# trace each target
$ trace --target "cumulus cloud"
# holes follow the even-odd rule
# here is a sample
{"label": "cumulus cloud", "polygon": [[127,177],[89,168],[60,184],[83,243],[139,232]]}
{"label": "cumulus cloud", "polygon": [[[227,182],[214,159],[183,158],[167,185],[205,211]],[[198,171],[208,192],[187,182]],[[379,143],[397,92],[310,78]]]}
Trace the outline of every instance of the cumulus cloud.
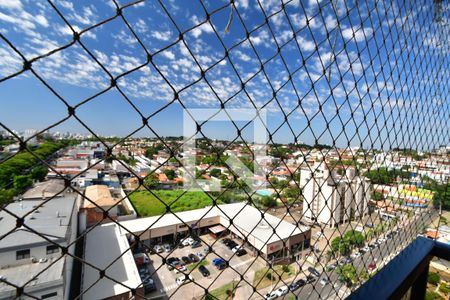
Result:
{"label": "cumulus cloud", "polygon": [[366,27],[358,28],[354,27],[352,28],[347,28],[342,30],[342,35],[345,39],[349,40],[354,38],[355,41],[358,42],[364,41],[365,39],[370,37],[372,35],[373,29],[371,28]]}

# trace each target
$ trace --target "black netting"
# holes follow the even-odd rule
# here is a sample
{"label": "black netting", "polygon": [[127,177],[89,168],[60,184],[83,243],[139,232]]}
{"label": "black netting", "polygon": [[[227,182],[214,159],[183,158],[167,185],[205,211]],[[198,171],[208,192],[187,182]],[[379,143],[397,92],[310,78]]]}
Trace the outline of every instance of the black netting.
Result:
{"label": "black netting", "polygon": [[[0,90],[2,102],[0,113],[0,261],[0,298],[106,299],[115,295],[119,299],[143,298],[202,299],[346,298],[420,234],[446,242],[450,241],[449,162],[449,50],[448,2],[435,0],[422,3],[403,1],[193,1],[187,5],[180,1],[108,1],[83,5],[51,0],[38,2],[39,16],[21,11],[26,5],[20,1],[0,2],[0,21],[9,25],[0,30]],[[448,262],[437,260],[430,265],[429,289],[443,297],[449,297]],[[33,108],[23,104],[24,91],[46,96],[45,103],[33,102]],[[39,129],[25,132],[15,126],[29,127],[30,110],[39,115]],[[47,26],[49,32],[33,33],[34,21]],[[43,15],[52,15],[50,27]]]}

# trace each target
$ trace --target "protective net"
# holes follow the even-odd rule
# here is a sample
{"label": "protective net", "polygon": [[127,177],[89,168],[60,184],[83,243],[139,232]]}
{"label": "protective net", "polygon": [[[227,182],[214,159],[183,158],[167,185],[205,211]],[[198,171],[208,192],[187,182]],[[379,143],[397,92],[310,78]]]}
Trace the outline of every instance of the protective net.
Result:
{"label": "protective net", "polygon": [[[51,0],[34,2],[0,1],[0,92],[2,96],[0,114],[0,299],[144,299],[277,299],[334,299],[347,297],[419,235],[450,242],[449,137],[449,48],[448,1],[366,1],[246,1],[102,1],[82,4]],[[429,291],[448,298],[450,287],[449,265],[445,260],[432,261]],[[31,114],[39,114],[40,129],[21,133],[11,124],[27,124]],[[48,100],[28,107],[21,99],[27,90]],[[40,13],[33,15],[22,10],[35,5]],[[45,32],[32,31],[37,23],[47,28]]]}

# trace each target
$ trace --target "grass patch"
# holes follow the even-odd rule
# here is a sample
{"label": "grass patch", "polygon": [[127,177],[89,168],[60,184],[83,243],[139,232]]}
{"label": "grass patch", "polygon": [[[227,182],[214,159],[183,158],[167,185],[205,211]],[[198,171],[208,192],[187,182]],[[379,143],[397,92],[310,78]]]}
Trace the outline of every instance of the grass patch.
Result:
{"label": "grass patch", "polygon": [[[212,205],[212,200],[205,192],[199,191],[195,191],[183,193],[185,191],[179,190],[154,190],[153,193],[158,197],[157,199],[154,195],[147,191],[138,191],[128,194],[130,200],[137,212],[139,216],[145,217],[146,216],[157,216],[166,213],[166,207],[160,200],[169,205],[172,212],[179,212],[197,209]],[[216,203],[220,204],[222,203],[219,199]],[[179,199],[175,201],[179,197]]]}
{"label": "grass patch", "polygon": [[205,259],[203,260],[202,260],[198,262],[188,265],[187,268],[188,270],[192,270],[195,269],[200,266],[204,266],[209,265],[209,261]]}
{"label": "grass patch", "polygon": [[208,293],[204,298],[206,300],[210,300],[215,299],[222,300],[233,299],[232,291],[234,291],[233,295],[234,293],[235,295],[235,289],[236,289],[239,282],[237,281],[233,281],[213,290]]}
{"label": "grass patch", "polygon": [[274,284],[280,280],[279,275],[281,275],[281,279],[285,280],[290,277],[295,275],[295,270],[293,266],[289,265],[276,265],[272,267],[274,268],[265,267],[261,269],[256,271],[254,277],[253,281],[253,285],[258,289],[264,288],[270,286],[272,282]]}

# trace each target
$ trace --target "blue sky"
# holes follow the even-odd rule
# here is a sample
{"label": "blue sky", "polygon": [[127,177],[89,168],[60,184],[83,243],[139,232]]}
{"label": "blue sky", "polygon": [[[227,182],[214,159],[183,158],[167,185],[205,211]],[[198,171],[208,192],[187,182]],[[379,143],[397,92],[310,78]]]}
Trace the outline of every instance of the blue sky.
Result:
{"label": "blue sky", "polygon": [[[0,121],[12,129],[21,130],[29,128],[41,129],[67,117],[67,107],[58,96],[76,108],[76,115],[95,132],[101,135],[126,135],[142,126],[142,116],[149,117],[149,126],[161,136],[182,134],[182,103],[188,109],[203,108],[220,109],[221,102],[228,108],[266,108],[268,112],[268,126],[276,142],[293,142],[294,138],[309,143],[331,143],[334,138],[340,147],[345,147],[349,139],[352,146],[378,147],[391,145],[418,148],[448,143],[448,87],[439,95],[436,91],[436,70],[439,63],[448,63],[448,52],[443,52],[438,33],[444,37],[449,28],[437,32],[432,20],[433,6],[407,7],[381,1],[376,5],[371,1],[333,1],[334,9],[329,1],[285,1],[285,11],[281,10],[281,1],[236,1],[229,33],[225,31],[231,10],[226,1],[161,1],[147,1],[128,6],[122,10],[123,18],[117,15],[114,1],[51,1],[72,27],[68,26],[47,1],[0,0],[0,31],[28,60],[73,42],[73,30],[79,32],[109,18],[113,20],[82,33],[80,42],[37,60],[32,65],[33,71],[53,88],[57,96],[28,71],[0,83]],[[0,38],[0,79],[21,70],[24,61]],[[205,125],[205,131],[210,137],[231,138],[236,134],[232,125],[221,123]],[[74,117],[51,129],[55,131],[88,132]],[[134,136],[153,136],[149,128],[142,128]],[[106,70],[116,79],[119,88],[110,88],[110,77]],[[100,96],[80,105],[84,100],[106,90]],[[87,48],[99,61],[93,60],[83,47]],[[134,36],[123,19],[129,23],[140,42]],[[132,1],[117,1],[120,7]],[[151,64],[147,59],[147,53],[153,54]],[[180,100],[172,101],[176,90]],[[205,10],[212,15],[207,21]],[[200,67],[206,73],[202,80]],[[345,6],[350,10],[347,18]],[[230,55],[225,58],[225,48]],[[248,40],[245,32],[251,32]],[[179,40],[180,31],[184,40]]]}

